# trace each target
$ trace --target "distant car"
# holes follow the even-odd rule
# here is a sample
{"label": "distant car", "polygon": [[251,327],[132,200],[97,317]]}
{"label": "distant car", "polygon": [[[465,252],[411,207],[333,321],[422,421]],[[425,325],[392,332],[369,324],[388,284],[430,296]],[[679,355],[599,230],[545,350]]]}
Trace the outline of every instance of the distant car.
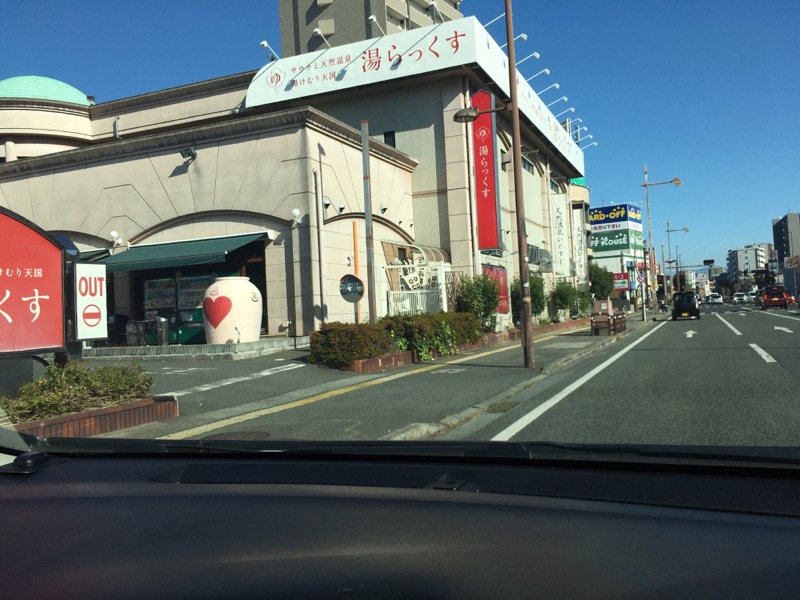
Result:
{"label": "distant car", "polygon": [[680,317],[694,317],[700,320],[700,307],[697,295],[692,292],[681,292],[673,295],[672,320],[676,320]]}
{"label": "distant car", "polygon": [[708,303],[711,304],[723,304],[723,297],[718,293],[711,293],[708,297]]}
{"label": "distant car", "polygon": [[768,286],[763,289],[760,301],[760,305],[762,310],[773,307],[788,308],[788,299],[784,286]]}
{"label": "distant car", "polygon": [[747,303],[747,296],[745,293],[741,292],[736,292],[733,296],[733,304],[743,304]]}
{"label": "distant car", "polygon": [[758,293],[759,292],[755,291],[752,290],[746,293],[748,303],[752,303],[755,304],[756,302],[756,297]]}

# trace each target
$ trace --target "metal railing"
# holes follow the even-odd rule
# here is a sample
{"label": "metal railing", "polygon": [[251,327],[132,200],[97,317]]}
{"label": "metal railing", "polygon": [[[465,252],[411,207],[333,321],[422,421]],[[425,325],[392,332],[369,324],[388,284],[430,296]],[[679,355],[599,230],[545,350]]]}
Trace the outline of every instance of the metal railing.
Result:
{"label": "metal railing", "polygon": [[422,313],[433,313],[442,311],[444,308],[442,304],[442,294],[440,290],[392,291],[387,292],[388,307],[390,316],[401,315],[410,315]]}

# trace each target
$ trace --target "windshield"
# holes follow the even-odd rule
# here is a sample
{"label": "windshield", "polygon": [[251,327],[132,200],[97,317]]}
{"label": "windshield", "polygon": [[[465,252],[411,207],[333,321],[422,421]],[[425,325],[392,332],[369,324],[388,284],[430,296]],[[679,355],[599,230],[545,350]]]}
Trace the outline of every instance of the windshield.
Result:
{"label": "windshield", "polygon": [[[797,102],[800,7],[794,2],[563,1],[555,5],[515,0],[510,37],[502,0],[379,2],[241,1],[222,11],[217,3],[159,3],[156,11],[87,0],[76,17],[74,3],[9,3],[3,10],[5,59],[0,66],[0,322],[0,426],[20,438],[10,455],[38,442],[64,454],[125,448],[157,453],[168,447],[287,450],[313,443],[423,443],[416,452],[434,452],[448,443],[505,442],[552,443],[547,451],[567,451],[565,444],[723,448],[716,458],[755,447],[796,448],[799,310],[795,300],[800,262],[800,208],[764,186],[794,172],[797,151],[786,119]],[[778,120],[764,127],[770,109]]]}

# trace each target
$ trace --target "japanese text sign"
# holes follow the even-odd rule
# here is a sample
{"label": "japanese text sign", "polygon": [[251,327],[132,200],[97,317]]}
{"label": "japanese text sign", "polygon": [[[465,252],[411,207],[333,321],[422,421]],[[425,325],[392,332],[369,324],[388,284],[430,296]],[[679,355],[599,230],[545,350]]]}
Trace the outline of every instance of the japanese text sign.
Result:
{"label": "japanese text sign", "polygon": [[25,352],[63,349],[65,345],[64,314],[64,287],[63,282],[64,256],[63,249],[43,231],[22,217],[4,209],[0,209],[0,352]]}
{"label": "japanese text sign", "polygon": [[[499,201],[496,182],[497,175],[496,166],[494,114],[481,114],[473,123],[472,130],[473,155],[475,178],[475,187],[477,210],[478,241],[480,250],[496,249],[500,247]],[[492,109],[493,100],[491,95],[481,90],[472,95],[472,105],[480,111],[484,111]]]}

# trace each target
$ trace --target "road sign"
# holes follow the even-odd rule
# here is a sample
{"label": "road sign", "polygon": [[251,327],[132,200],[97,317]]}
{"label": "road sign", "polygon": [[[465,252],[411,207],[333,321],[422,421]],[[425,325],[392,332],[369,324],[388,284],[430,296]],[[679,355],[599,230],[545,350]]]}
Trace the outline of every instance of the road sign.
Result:
{"label": "road sign", "polygon": [[75,276],[76,340],[104,339],[108,337],[107,319],[106,268],[105,264],[76,262],[74,272]]}
{"label": "road sign", "polygon": [[644,275],[641,275],[637,276],[637,280],[640,284],[641,283],[645,281],[645,279]]}

